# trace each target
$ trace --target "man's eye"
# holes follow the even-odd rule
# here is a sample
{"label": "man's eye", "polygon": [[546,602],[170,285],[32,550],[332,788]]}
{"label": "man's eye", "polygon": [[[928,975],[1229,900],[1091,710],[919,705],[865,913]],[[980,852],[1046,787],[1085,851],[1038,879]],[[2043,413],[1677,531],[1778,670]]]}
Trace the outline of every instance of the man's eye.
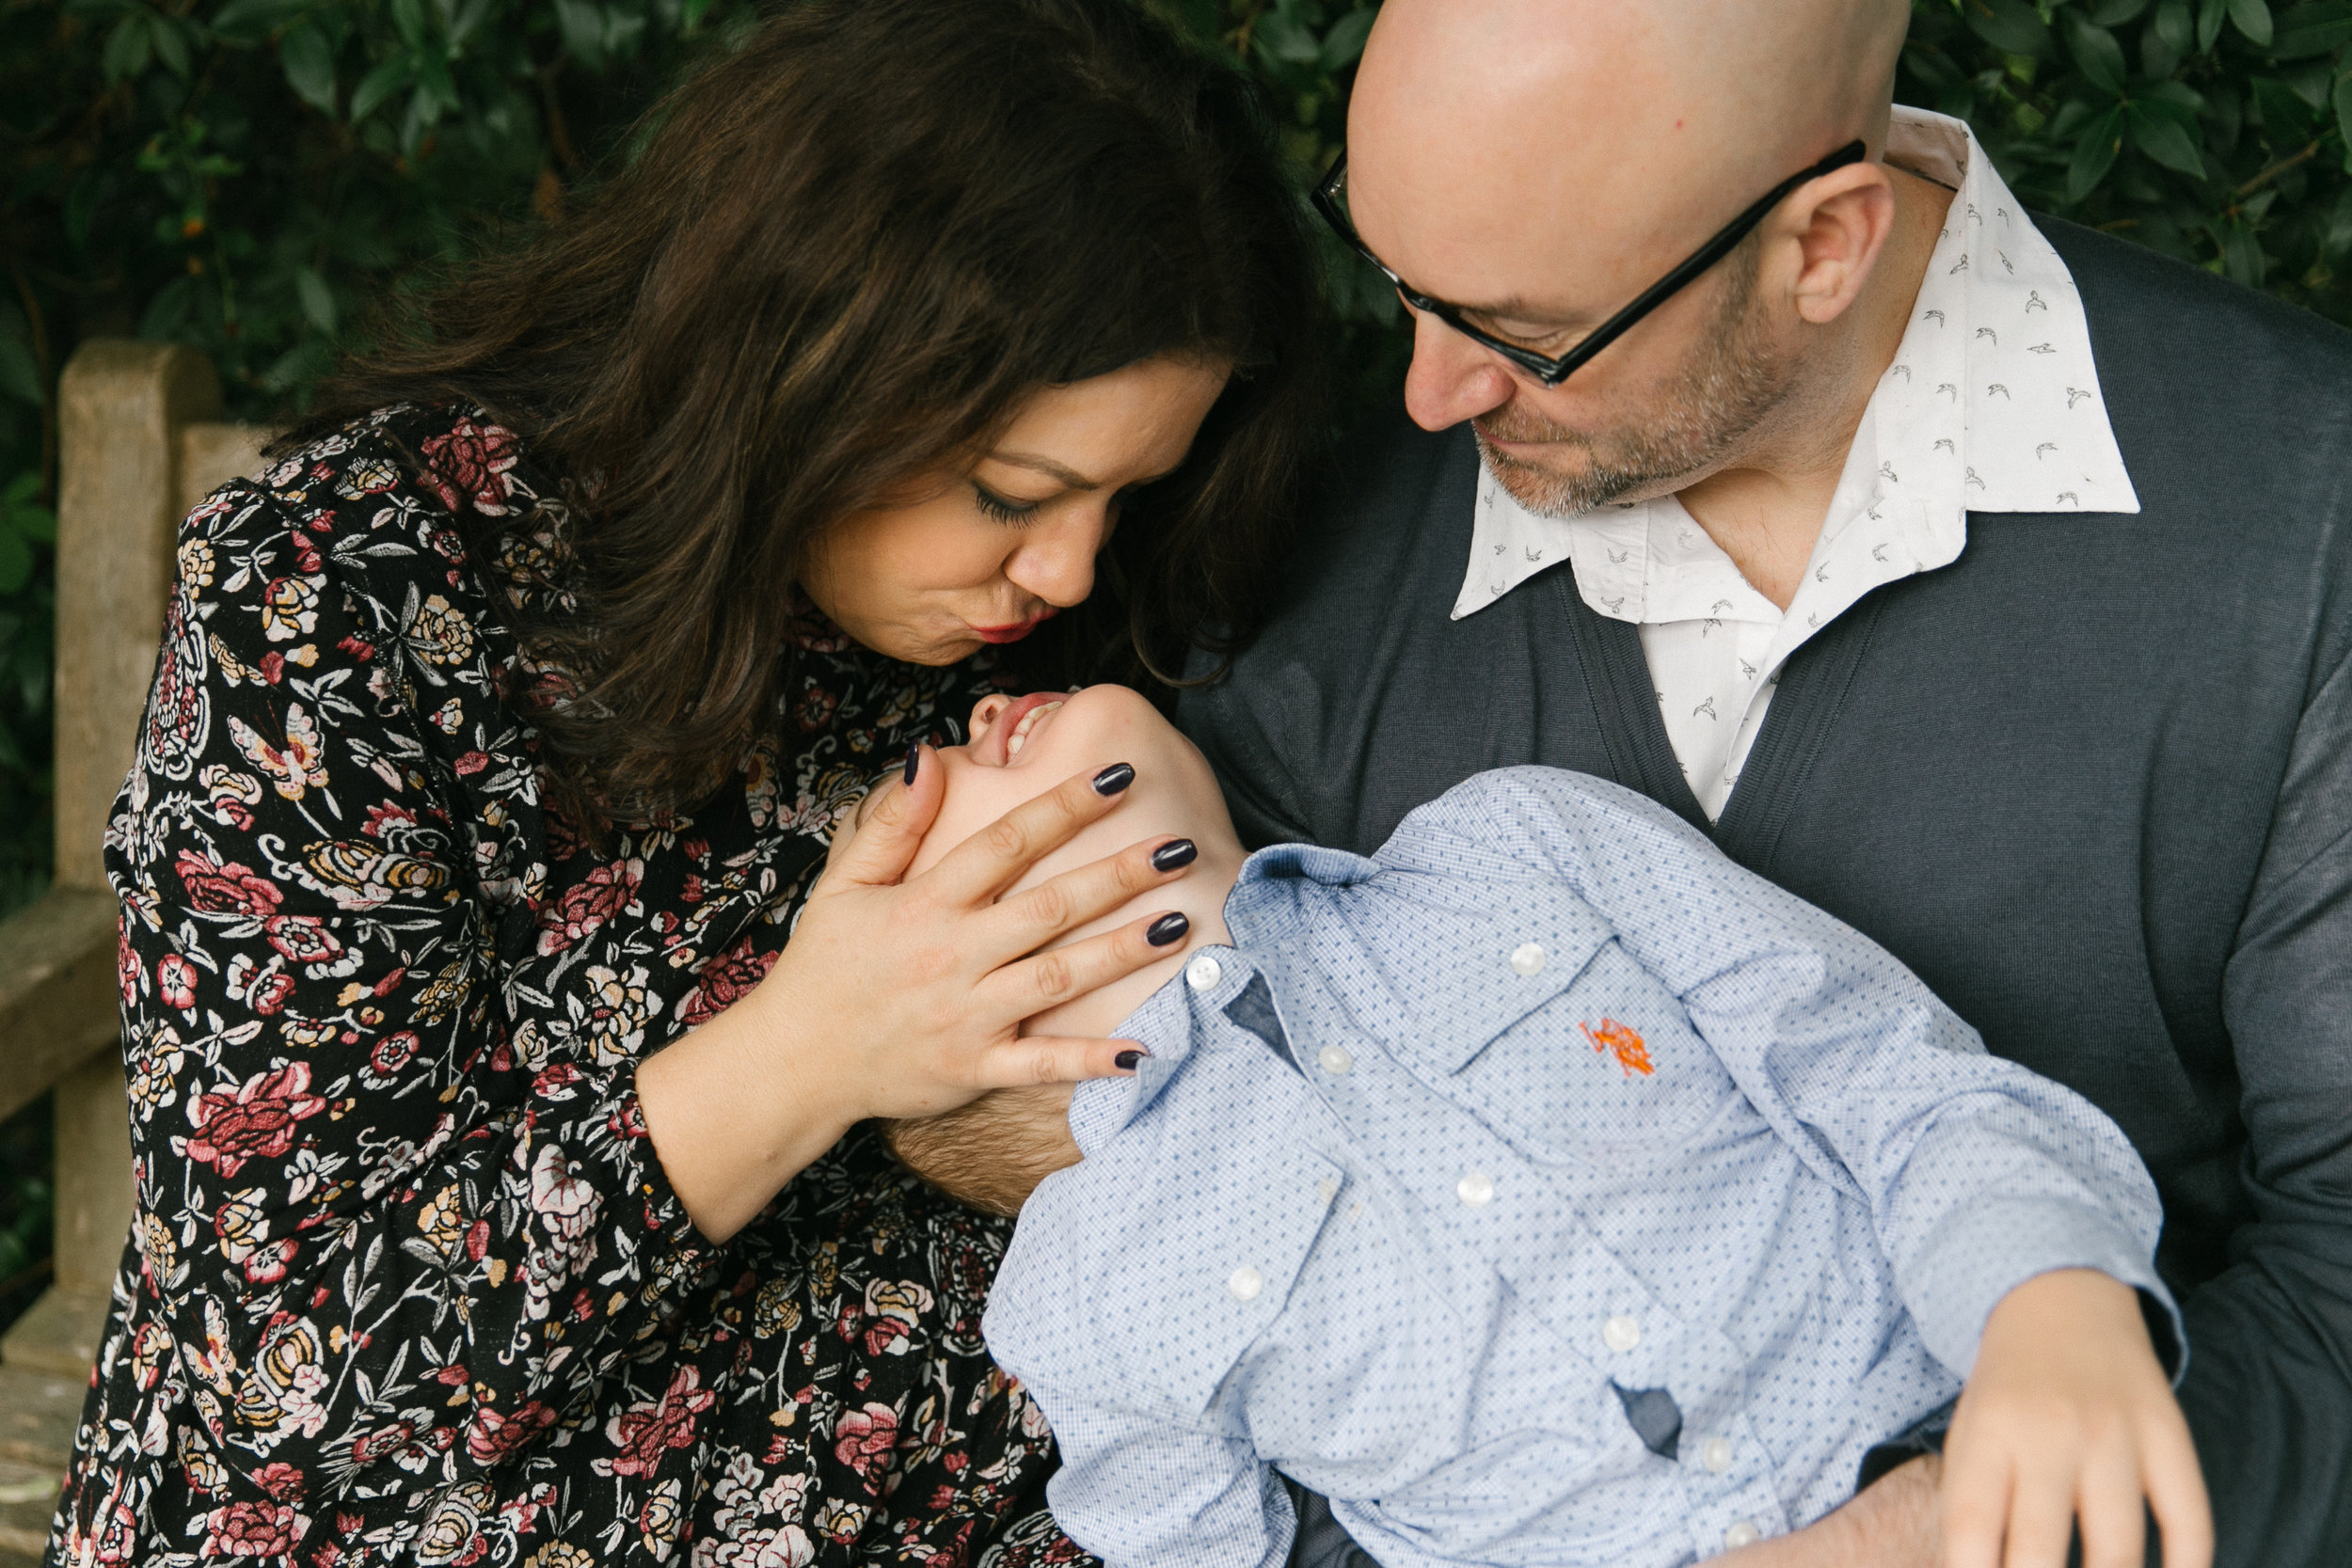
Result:
{"label": "man's eye", "polygon": [[983,515],[1001,522],[1019,524],[1028,521],[1037,514],[1041,503],[1037,501],[1018,502],[996,495],[975,481],[973,486],[977,508]]}

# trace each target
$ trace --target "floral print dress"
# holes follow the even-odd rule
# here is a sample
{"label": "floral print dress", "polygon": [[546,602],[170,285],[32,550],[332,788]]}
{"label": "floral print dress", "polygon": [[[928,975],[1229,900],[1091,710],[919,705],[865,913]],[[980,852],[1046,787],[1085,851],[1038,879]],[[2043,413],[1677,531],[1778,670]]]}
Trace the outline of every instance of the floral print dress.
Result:
{"label": "floral print dress", "polygon": [[[818,1561],[1002,1567],[1076,1558],[1041,1506],[1052,1442],[1033,1405],[987,1361],[979,1317],[1009,1227],[944,1199],[894,1165],[869,1129],[853,1132],[724,1247],[699,1236],[662,1176],[632,1085],[639,1059],[749,990],[772,964],[820,863],[833,813],[918,736],[943,742],[999,676],[986,658],[936,670],[882,659],[810,619],[775,739],[704,808],[623,828],[599,854],[542,804],[532,725],[509,694],[551,677],[520,650],[501,611],[561,591],[564,509],[506,432],[469,410],[384,410],[205,501],[187,517],[145,731],[107,839],[109,875],[122,903],[120,974],[137,1209],[49,1556],[60,1563],[504,1564],[553,1568],[634,1562],[793,1568]],[[458,506],[523,520],[515,545],[485,571],[470,561],[453,524]]]}

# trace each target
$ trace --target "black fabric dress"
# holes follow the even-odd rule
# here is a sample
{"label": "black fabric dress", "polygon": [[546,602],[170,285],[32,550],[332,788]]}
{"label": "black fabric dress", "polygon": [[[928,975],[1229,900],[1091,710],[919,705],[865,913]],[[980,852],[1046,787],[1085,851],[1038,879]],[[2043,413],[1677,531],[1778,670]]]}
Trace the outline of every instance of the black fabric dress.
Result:
{"label": "black fabric dress", "polygon": [[[820,863],[832,813],[916,738],[956,739],[967,706],[1009,676],[989,657],[941,670],[888,661],[810,620],[780,732],[706,808],[626,829],[599,854],[542,806],[528,710],[512,696],[555,675],[521,656],[505,622],[533,594],[562,612],[564,508],[508,432],[466,410],[389,409],[205,501],[181,528],[178,579],[139,752],[109,832],[108,870],[123,906],[120,972],[138,1205],[50,1555],[57,1562],[473,1563],[553,1568],[631,1562],[792,1568],[821,1560],[1005,1567],[1077,1558],[1041,1507],[1052,1441],[1035,1408],[985,1357],[979,1315],[1010,1227],[943,1199],[896,1167],[868,1129],[852,1133],[725,1247],[693,1230],[647,1141],[632,1082],[640,1058],[742,995],[772,964]],[[519,543],[485,571],[470,561],[453,524],[459,506],[524,519]]]}

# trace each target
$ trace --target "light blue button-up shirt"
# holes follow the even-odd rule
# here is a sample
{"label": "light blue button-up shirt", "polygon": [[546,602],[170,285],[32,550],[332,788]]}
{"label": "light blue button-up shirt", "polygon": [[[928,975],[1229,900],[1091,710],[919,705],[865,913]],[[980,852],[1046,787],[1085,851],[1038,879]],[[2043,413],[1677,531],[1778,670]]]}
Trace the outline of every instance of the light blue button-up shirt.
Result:
{"label": "light blue button-up shirt", "polygon": [[1136,1076],[1082,1085],[1069,1118],[1085,1162],[1046,1180],[1025,1207],[984,1319],[990,1349],[1040,1402],[1064,1453],[1048,1496],[1063,1528],[1115,1567],[1280,1565],[1295,1521],[1272,1465],[1330,1497],[1339,1522],[1387,1568],[1455,1563],[1677,1565],[1810,1522],[1850,1496],[1862,1455],[1956,1394],[1992,1306],[2023,1279],[2058,1267],[2096,1267],[2171,1307],[2151,1263],[2160,1215],[2154,1189],[2120,1131],[2081,1098],[1999,1058],[1890,956],[1836,920],[1737,866],[1672,816],[1616,785],[1552,769],[1486,773],[1410,816],[1375,859],[1293,845],[1251,856],[1225,909],[1234,946],[1204,948],[1120,1030],[1152,1051]]}

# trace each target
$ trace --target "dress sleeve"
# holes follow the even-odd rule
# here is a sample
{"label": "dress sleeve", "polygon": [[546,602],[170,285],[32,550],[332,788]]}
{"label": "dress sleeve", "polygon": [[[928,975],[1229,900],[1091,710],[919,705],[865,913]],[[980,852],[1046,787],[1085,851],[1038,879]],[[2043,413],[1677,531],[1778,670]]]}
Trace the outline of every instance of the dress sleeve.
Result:
{"label": "dress sleeve", "polygon": [[[485,748],[462,754],[481,768],[513,767],[529,791],[528,753],[501,746],[493,694],[411,676],[473,637],[465,598],[452,586],[386,610],[338,577],[339,550],[397,566],[419,535],[373,526],[358,533],[245,485],[200,505],[181,527],[178,578],[138,755],[108,834],[109,873],[122,904],[120,971],[137,1183],[139,1284],[160,1306],[199,1415],[226,1463],[274,1494],[309,1484],[338,1493],[491,1466],[548,1435],[612,1363],[650,1334],[708,1252],[666,1184],[639,1115],[630,1065],[550,1061],[531,1071],[511,1052],[490,915],[421,726],[475,726]],[[419,574],[453,584],[448,562],[426,557]]]}
{"label": "dress sleeve", "polygon": [[2004,1294],[2033,1275],[2063,1268],[2094,1268],[2142,1292],[2167,1366],[2177,1371],[2183,1356],[2176,1310],[2153,1264],[2161,1212],[2153,1182],[2121,1129],[2078,1094],[1984,1051],[1980,1038],[1892,956],[1844,923],[1740,866],[1656,804],[1597,781],[1534,769],[1511,771],[1492,790],[1500,843],[1570,883],[1614,929],[1625,950],[1668,986],[1742,1094],[1817,1172],[1867,1204],[1899,1291],[1929,1349],[1959,1376],[1970,1372],[1985,1320]]}

